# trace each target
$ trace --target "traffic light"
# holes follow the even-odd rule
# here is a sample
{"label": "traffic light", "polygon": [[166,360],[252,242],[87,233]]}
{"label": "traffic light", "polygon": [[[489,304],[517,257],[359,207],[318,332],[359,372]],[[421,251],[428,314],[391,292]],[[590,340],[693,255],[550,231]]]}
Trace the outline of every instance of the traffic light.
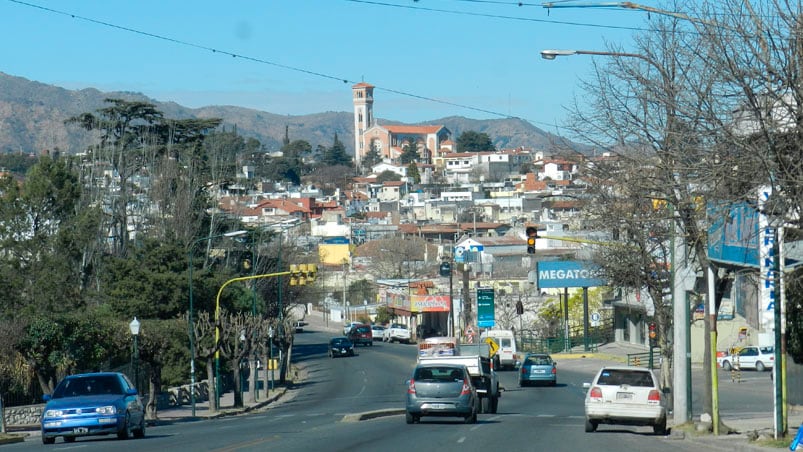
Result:
{"label": "traffic light", "polygon": [[524,309],[523,304],[519,299],[516,304],[516,311],[517,315],[521,315],[524,313]]}
{"label": "traffic light", "polygon": [[445,277],[447,277],[451,275],[452,271],[451,265],[449,261],[445,261],[443,262],[442,262],[439,268],[439,272],[440,276]]}
{"label": "traffic light", "polygon": [[657,326],[655,322],[649,322],[648,327],[648,334],[650,343],[650,347],[657,347],[658,338],[657,333]]}
{"label": "traffic light", "polygon": [[536,250],[535,246],[536,244],[536,239],[538,238],[537,231],[538,230],[534,227],[531,226],[526,228],[527,244],[527,254],[535,254]]}

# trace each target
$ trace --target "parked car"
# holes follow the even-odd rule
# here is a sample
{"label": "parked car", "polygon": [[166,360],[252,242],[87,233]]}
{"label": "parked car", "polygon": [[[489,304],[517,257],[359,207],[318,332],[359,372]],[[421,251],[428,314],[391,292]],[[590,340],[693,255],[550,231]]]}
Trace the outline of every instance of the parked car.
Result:
{"label": "parked car", "polygon": [[372,333],[372,337],[374,341],[381,340],[383,339],[383,335],[384,333],[385,327],[381,325],[373,324],[371,327]]}
{"label": "parked car", "polygon": [[353,326],[362,324],[362,322],[353,321],[348,323],[344,326],[343,336],[344,334],[344,336],[348,335],[349,332]]}
{"label": "parked car", "polygon": [[330,340],[328,350],[328,355],[330,358],[334,358],[338,356],[354,356],[354,345],[348,338],[344,337],[335,337]]}
{"label": "parked car", "polygon": [[355,345],[372,346],[373,344],[372,330],[370,325],[364,324],[359,324],[352,327],[349,332],[347,336]]}
{"label": "parked car", "polygon": [[599,424],[652,425],[654,433],[661,435],[666,434],[666,402],[658,385],[658,381],[650,369],[637,367],[613,366],[600,368],[592,382],[582,384],[587,390],[585,401],[585,432],[595,432]]}
{"label": "parked car", "polygon": [[770,346],[766,347],[750,346],[745,346],[736,353],[717,358],[717,362],[724,370],[728,371],[734,369],[742,370],[743,369],[753,369],[759,371],[764,371],[773,368],[774,360],[774,347]]}
{"label": "parked car", "polygon": [[556,362],[547,354],[527,354],[519,366],[518,381],[520,388],[534,383],[544,382],[552,386],[556,386],[557,376],[557,371]]}
{"label": "parked car", "polygon": [[411,343],[411,336],[410,331],[405,324],[392,323],[389,327],[384,330],[383,335],[383,342],[398,342]]}
{"label": "parked car", "polygon": [[294,329],[296,333],[303,333],[304,329],[304,326],[308,325],[307,324],[307,322],[301,321],[298,321],[294,322]]}
{"label": "parked car", "polygon": [[407,381],[406,407],[406,423],[411,424],[419,422],[422,416],[446,416],[463,417],[465,423],[476,423],[479,403],[476,390],[472,383],[468,370],[464,365],[437,363],[419,363],[414,370],[411,379]]}
{"label": "parked car", "polygon": [[117,434],[118,439],[126,439],[132,436],[139,438],[144,437],[146,432],[145,409],[135,387],[124,374],[113,372],[102,372],[72,375],[64,378],[57,386],[52,394],[47,394],[43,398],[46,403],[41,418],[41,436],[43,444],[53,444],[58,436],[62,436],[65,442],[72,442],[82,436]]}

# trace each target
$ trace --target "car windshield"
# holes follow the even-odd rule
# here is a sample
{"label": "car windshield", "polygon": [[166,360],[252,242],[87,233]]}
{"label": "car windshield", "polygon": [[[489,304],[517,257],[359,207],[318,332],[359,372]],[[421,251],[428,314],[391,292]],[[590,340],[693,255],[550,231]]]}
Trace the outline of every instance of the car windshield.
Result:
{"label": "car windshield", "polygon": [[414,380],[419,381],[451,382],[463,380],[463,371],[460,369],[452,366],[434,367],[427,366],[429,367],[423,367],[417,368],[413,376]]}
{"label": "car windshield", "polygon": [[597,381],[597,385],[606,385],[619,386],[624,385],[646,387],[653,387],[654,385],[652,377],[649,372],[640,370],[618,369],[604,369],[601,373]]}
{"label": "car windshield", "polygon": [[118,379],[110,374],[105,376],[93,376],[69,378],[63,380],[53,393],[53,398],[72,397],[88,395],[117,394],[124,394],[123,389]]}
{"label": "car windshield", "polygon": [[331,342],[332,345],[338,346],[349,345],[350,343],[347,339],[343,339],[337,338],[339,339],[333,339]]}

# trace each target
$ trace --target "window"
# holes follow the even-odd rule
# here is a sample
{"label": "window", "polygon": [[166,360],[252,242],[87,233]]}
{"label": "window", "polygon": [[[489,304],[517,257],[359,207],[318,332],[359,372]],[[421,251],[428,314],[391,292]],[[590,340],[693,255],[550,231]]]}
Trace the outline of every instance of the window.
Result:
{"label": "window", "polygon": [[616,369],[604,369],[600,375],[597,384],[602,385],[606,385],[619,386],[624,385],[646,387],[653,387],[654,385],[652,377],[650,373],[645,371],[640,371]]}

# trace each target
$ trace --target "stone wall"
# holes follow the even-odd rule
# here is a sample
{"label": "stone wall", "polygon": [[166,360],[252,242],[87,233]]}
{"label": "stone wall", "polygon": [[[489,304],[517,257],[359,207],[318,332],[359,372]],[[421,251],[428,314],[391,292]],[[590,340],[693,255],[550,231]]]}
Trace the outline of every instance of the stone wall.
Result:
{"label": "stone wall", "polygon": [[[4,407],[3,414],[7,430],[39,428],[42,414],[45,404],[37,404],[31,405],[8,407]],[[184,385],[182,386],[169,388],[157,397],[157,410],[178,406],[190,404],[191,400],[190,393],[190,385]],[[196,393],[195,391],[196,402],[202,402],[208,400],[208,385],[206,381],[196,383]]]}

